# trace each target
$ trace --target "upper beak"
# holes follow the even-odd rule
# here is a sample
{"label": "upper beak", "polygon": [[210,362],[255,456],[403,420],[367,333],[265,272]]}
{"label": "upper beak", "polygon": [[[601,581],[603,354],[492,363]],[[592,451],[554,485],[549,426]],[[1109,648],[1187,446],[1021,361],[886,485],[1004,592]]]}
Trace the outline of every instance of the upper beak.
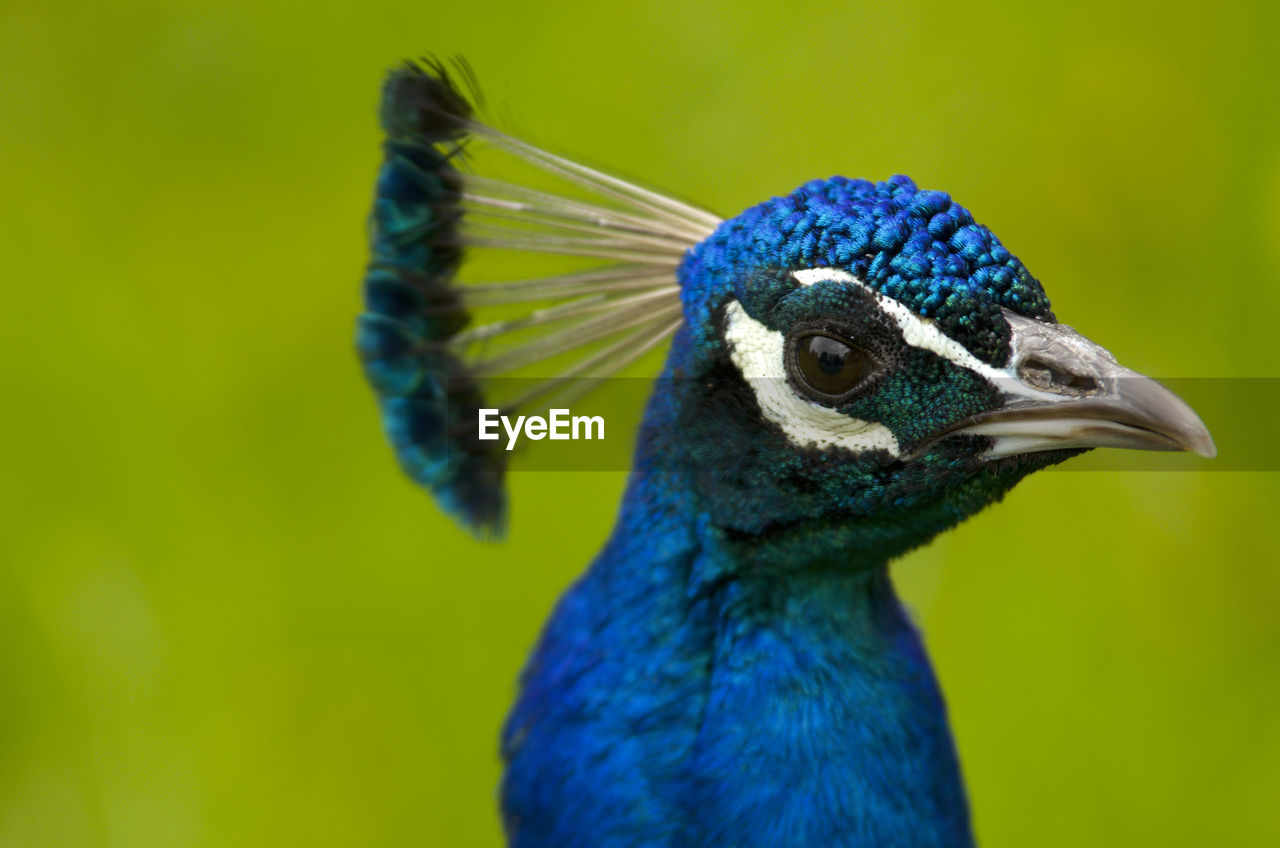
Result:
{"label": "upper beak", "polygon": [[1196,413],[1178,397],[1152,379],[1120,366],[1109,352],[1065,325],[1046,324],[1006,311],[1005,316],[1012,330],[1012,357],[996,382],[1006,401],[1001,407],[968,419],[945,433],[992,436],[995,445],[985,456],[989,459],[1048,450],[1101,447],[1172,451],[1189,450],[1208,458],[1217,455],[1213,439]]}

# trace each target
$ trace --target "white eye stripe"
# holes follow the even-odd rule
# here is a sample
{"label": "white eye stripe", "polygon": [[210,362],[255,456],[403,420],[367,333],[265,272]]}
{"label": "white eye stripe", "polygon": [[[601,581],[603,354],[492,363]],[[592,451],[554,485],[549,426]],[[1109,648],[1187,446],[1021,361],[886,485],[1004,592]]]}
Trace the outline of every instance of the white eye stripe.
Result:
{"label": "white eye stripe", "polygon": [[1012,364],[1007,368],[996,368],[976,358],[961,344],[943,333],[934,322],[916,314],[900,302],[876,291],[862,280],[842,269],[825,267],[792,271],[793,278],[802,285],[809,286],[824,282],[848,283],[859,286],[873,295],[882,311],[896,323],[907,345],[928,351],[958,366],[978,374],[1007,395],[1051,400],[1054,395],[1031,388],[1020,380]]}
{"label": "white eye stripe", "polygon": [[942,333],[934,323],[917,315],[898,301],[877,292],[864,282],[846,271],[835,268],[813,268],[794,271],[791,275],[802,285],[807,286],[826,281],[856,284],[872,294],[883,312],[896,322],[906,343],[911,346],[934,353],[958,366],[974,371],[989,379],[1003,374],[975,357],[958,342]]}
{"label": "white eye stripe", "polygon": [[792,444],[824,448],[837,447],[856,453],[873,450],[884,450],[896,458],[901,453],[895,435],[883,424],[859,420],[799,397],[787,382],[785,364],[785,336],[752,319],[738,301],[730,300],[726,309],[727,323],[724,339],[729,343],[731,359],[751,388],[765,417],[779,426]]}

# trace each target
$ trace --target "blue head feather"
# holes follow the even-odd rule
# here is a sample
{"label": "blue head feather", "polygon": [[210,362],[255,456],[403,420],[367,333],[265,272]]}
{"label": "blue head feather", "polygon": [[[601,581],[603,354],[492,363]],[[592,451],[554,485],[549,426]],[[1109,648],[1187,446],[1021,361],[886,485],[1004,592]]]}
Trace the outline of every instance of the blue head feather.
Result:
{"label": "blue head feather", "polygon": [[831,267],[842,269],[931,321],[980,359],[997,366],[1008,358],[1009,329],[1000,308],[1045,321],[1055,321],[1042,286],[988,228],[975,222],[971,214],[942,191],[919,190],[909,178],[899,175],[878,183],[841,177],[811,181],[788,195],[768,200],[726,221],[717,232],[691,252],[680,275],[686,301],[695,314],[694,327],[711,328],[710,312],[730,294],[742,293],[749,312],[753,302],[784,293],[795,284],[781,279],[781,288],[743,289],[744,270]]}

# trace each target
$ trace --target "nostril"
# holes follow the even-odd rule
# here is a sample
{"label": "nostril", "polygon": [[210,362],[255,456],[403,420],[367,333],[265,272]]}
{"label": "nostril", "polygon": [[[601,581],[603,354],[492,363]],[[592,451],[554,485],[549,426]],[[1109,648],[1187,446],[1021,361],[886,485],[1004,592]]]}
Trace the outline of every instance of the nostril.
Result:
{"label": "nostril", "polygon": [[1097,381],[1090,376],[1073,373],[1055,365],[1035,358],[1028,358],[1019,365],[1018,372],[1022,380],[1033,387],[1046,391],[1085,395],[1095,393],[1099,388]]}

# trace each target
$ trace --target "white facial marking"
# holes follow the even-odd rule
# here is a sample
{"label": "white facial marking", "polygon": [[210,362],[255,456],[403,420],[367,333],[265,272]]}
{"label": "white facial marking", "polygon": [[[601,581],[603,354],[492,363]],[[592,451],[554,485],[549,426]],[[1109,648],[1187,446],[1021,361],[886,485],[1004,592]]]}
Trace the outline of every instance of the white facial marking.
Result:
{"label": "white facial marking", "polygon": [[725,337],[730,346],[731,359],[754,391],[757,401],[766,418],[777,424],[793,444],[823,448],[838,447],[856,453],[872,450],[885,450],[896,458],[901,453],[894,434],[882,424],[860,420],[799,397],[787,383],[785,365],[785,338],[783,333],[772,330],[751,318],[737,300],[730,300],[727,309],[728,322]]}
{"label": "white facial marking", "polygon": [[[732,299],[727,306],[728,325],[724,336],[730,345],[731,359],[751,386],[764,415],[779,426],[794,444],[821,448],[838,447],[856,453],[880,449],[898,458],[902,452],[894,434],[883,424],[856,419],[798,396],[787,382],[785,364],[785,336],[752,319],[738,301]],[[1007,395],[1044,400],[1059,400],[1060,396],[1030,387],[1019,378],[1013,360],[1007,368],[996,368],[974,357],[963,345],[943,333],[933,321],[919,316],[898,301],[880,293],[850,273],[839,268],[814,268],[792,271],[793,278],[805,287],[825,282],[858,285],[874,296],[880,309],[896,323],[906,344],[931,353],[981,376]],[[1016,453],[1017,444],[1005,450],[999,443],[988,458]]]}
{"label": "white facial marking", "polygon": [[980,375],[1006,394],[1037,399],[1057,399],[1056,395],[1029,387],[1018,378],[1013,362],[1006,368],[996,368],[974,357],[963,345],[941,332],[933,321],[917,315],[897,300],[877,292],[864,282],[846,271],[836,268],[812,268],[793,271],[792,276],[802,285],[808,286],[823,282],[833,282],[853,284],[861,287],[873,295],[882,311],[895,321],[907,345],[931,352],[952,363]]}

